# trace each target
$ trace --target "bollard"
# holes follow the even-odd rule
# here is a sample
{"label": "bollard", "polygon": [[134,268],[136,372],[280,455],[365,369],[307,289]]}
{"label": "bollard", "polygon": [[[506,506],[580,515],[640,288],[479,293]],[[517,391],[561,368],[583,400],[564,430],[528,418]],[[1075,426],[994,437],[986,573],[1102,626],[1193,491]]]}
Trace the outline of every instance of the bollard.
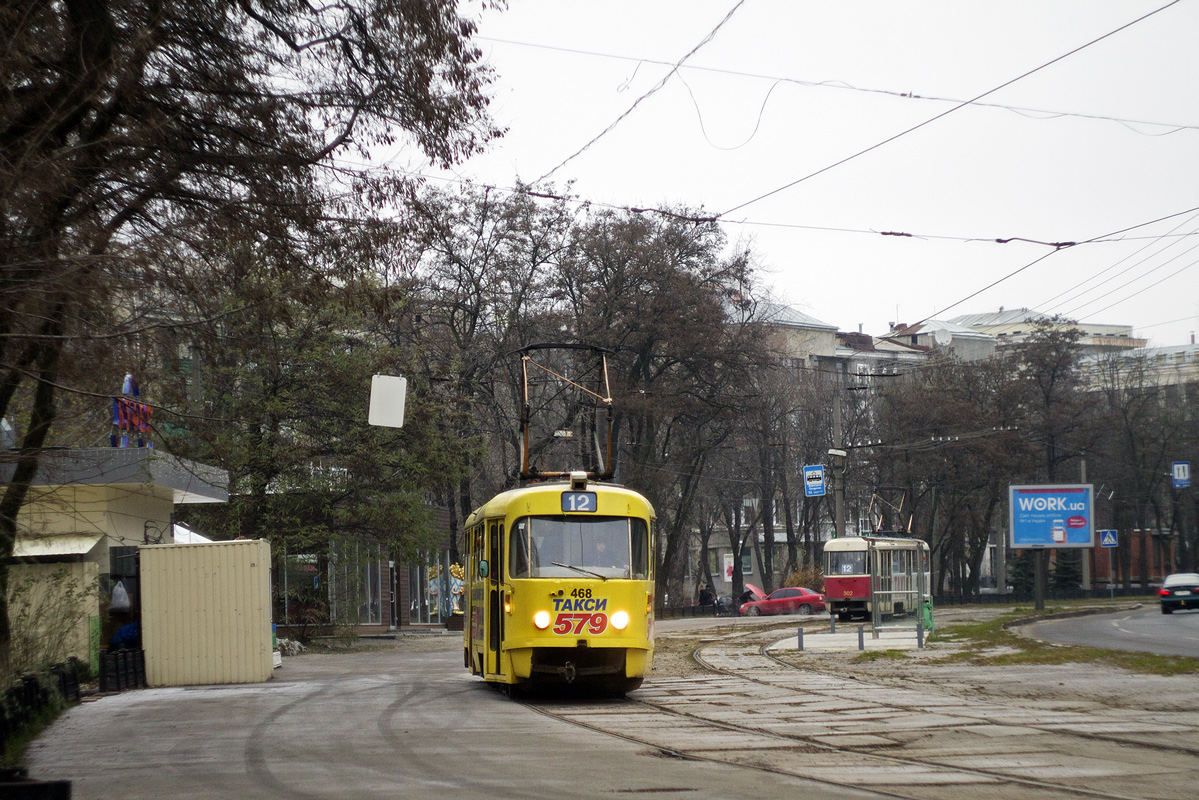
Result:
{"label": "bollard", "polygon": [[798,650],[802,652],[804,650],[803,637],[804,631],[802,626],[798,626]]}
{"label": "bollard", "polygon": [[917,618],[917,643],[918,649],[923,649],[924,645],[924,636],[923,613],[918,613]]}
{"label": "bollard", "polygon": [[858,647],[859,651],[864,651],[864,626],[860,625],[857,627],[858,637]]}
{"label": "bollard", "polygon": [[836,615],[830,615],[830,634],[836,634]]}

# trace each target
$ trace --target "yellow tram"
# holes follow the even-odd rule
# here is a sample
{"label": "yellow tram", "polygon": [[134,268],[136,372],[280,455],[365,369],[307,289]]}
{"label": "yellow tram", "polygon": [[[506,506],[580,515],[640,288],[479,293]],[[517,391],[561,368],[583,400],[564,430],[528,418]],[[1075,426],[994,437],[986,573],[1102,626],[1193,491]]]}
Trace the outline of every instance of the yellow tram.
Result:
{"label": "yellow tram", "polygon": [[571,472],[565,480],[537,483],[501,493],[472,513],[466,523],[467,560],[465,582],[464,662],[470,672],[496,684],[577,684],[621,694],[637,688],[651,669],[653,654],[653,507],[641,494],[621,486],[590,480],[587,472]]}

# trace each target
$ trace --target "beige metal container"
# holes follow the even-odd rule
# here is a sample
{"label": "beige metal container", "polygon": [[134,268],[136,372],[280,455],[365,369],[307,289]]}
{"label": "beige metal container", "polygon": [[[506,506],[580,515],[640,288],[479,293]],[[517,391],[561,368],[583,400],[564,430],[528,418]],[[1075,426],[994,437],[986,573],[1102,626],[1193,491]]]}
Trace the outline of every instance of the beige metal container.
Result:
{"label": "beige metal container", "polygon": [[273,673],[269,543],[262,539],[199,544],[141,546],[142,633],[148,684],[155,686],[258,682],[268,680]]}

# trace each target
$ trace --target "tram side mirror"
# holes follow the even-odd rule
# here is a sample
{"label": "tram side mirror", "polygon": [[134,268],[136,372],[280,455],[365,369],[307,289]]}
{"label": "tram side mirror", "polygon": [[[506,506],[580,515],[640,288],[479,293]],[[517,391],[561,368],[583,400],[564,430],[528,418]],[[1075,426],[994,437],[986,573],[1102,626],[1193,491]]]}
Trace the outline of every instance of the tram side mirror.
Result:
{"label": "tram side mirror", "polygon": [[478,565],[478,572],[479,576],[483,578],[487,578],[489,573],[489,564],[487,560],[481,560]]}

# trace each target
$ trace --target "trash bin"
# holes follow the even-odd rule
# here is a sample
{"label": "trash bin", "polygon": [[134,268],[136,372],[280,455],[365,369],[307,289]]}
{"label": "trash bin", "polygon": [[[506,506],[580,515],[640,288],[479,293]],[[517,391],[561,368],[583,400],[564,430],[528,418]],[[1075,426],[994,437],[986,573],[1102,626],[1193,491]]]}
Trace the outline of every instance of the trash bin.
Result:
{"label": "trash bin", "polygon": [[935,629],[934,621],[933,604],[931,597],[925,599],[922,605],[923,623],[924,630],[929,634],[934,633]]}

